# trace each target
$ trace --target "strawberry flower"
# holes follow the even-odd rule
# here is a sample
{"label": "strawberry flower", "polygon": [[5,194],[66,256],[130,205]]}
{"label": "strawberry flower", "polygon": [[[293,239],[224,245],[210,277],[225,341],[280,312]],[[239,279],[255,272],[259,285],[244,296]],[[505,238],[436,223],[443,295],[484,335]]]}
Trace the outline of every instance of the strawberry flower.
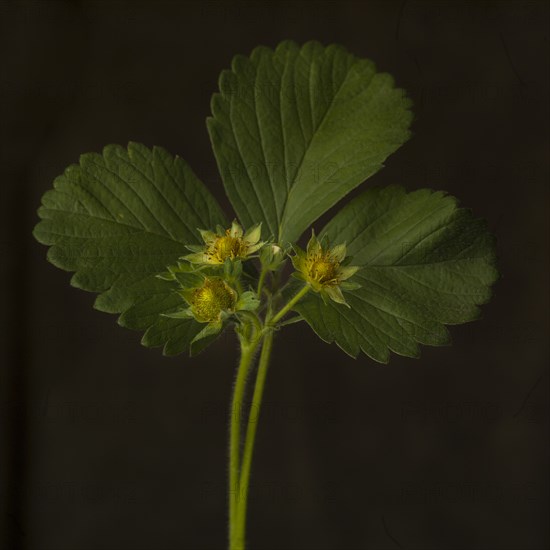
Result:
{"label": "strawberry flower", "polygon": [[261,233],[261,223],[255,225],[245,232],[238,222],[233,221],[231,228],[225,230],[220,225],[216,232],[199,229],[205,245],[201,246],[190,245],[186,247],[193,253],[184,256],[184,259],[191,263],[196,264],[216,265],[223,264],[227,259],[232,260],[244,260],[249,258],[262,247],[265,243],[260,241]]}
{"label": "strawberry flower", "polygon": [[327,245],[322,245],[313,232],[305,251],[294,244],[293,248],[295,252],[291,259],[296,271],[293,275],[307,283],[314,291],[320,293],[325,303],[329,299],[349,307],[343,295],[342,290],[356,290],[360,285],[346,281],[358,271],[359,266],[346,265],[346,244],[340,244],[331,248]]}

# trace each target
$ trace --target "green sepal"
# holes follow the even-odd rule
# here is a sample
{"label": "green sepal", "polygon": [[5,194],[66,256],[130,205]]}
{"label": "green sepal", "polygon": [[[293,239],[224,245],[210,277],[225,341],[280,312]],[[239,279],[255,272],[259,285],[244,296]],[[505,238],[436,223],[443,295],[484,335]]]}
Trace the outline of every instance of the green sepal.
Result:
{"label": "green sepal", "polygon": [[351,291],[360,289],[362,285],[358,283],[347,281],[343,281],[339,283],[339,285],[342,290]]}
{"label": "green sepal", "polygon": [[205,349],[208,346],[220,335],[224,326],[223,319],[218,322],[206,324],[202,330],[194,337],[190,344],[189,351],[191,356],[195,356]]}
{"label": "green sepal", "polygon": [[202,337],[201,339],[192,341],[189,347],[189,353],[190,357],[194,357],[198,355],[213,343],[220,337],[223,332],[223,327],[221,330],[215,333]]}
{"label": "green sepal", "polygon": [[[197,228],[198,233],[199,232],[204,243],[207,243],[215,240],[217,237],[216,233],[210,230],[206,230]],[[219,228],[221,227],[218,223],[217,227]]]}
{"label": "green sepal", "polygon": [[305,251],[297,245],[293,243],[292,248],[294,254],[290,256],[291,261],[293,266],[298,272],[302,272],[305,268],[304,263],[306,259],[307,255],[306,251]]}
{"label": "green sepal", "polygon": [[261,236],[261,232],[262,224],[263,223],[259,222],[250,227],[244,234],[244,240],[252,244],[256,244],[260,240]]}
{"label": "green sepal", "polygon": [[282,247],[273,243],[266,243],[260,251],[259,258],[263,268],[269,271],[277,271],[286,261],[287,254]]}
{"label": "green sepal", "polygon": [[241,276],[242,272],[242,263],[240,259],[231,260],[230,258],[226,258],[223,265],[223,270],[225,278],[229,281],[235,281]]}
{"label": "green sepal", "polygon": [[155,275],[156,278],[166,281],[175,281],[176,279],[175,274],[172,272],[168,271]]}
{"label": "green sepal", "polygon": [[203,272],[197,271],[187,272],[177,272],[174,274],[176,279],[180,284],[184,288],[195,288],[199,287],[203,284],[205,276],[204,276]]}
{"label": "green sepal", "polygon": [[220,322],[206,324],[202,330],[193,338],[191,344],[209,336],[217,334],[221,331],[223,324],[220,320]]}
{"label": "green sepal", "polygon": [[350,308],[349,304],[346,301],[339,286],[326,286],[320,291],[325,301],[325,295],[331,300],[337,303],[342,304],[349,308]]}
{"label": "green sepal", "polygon": [[161,314],[161,316],[175,319],[190,319],[194,318],[194,316],[190,308],[170,313],[165,313]]}
{"label": "green sepal", "polygon": [[307,282],[306,278],[300,271],[296,271],[292,273],[291,276],[292,277],[301,281]]}
{"label": "green sepal", "polygon": [[206,247],[199,245],[186,245],[185,248],[194,253],[199,253],[204,252],[204,248]]}
{"label": "green sepal", "polygon": [[240,296],[235,307],[235,311],[240,311],[244,310],[247,311],[253,311],[257,309],[260,305],[260,301],[257,297],[255,293],[251,291],[245,291]]}

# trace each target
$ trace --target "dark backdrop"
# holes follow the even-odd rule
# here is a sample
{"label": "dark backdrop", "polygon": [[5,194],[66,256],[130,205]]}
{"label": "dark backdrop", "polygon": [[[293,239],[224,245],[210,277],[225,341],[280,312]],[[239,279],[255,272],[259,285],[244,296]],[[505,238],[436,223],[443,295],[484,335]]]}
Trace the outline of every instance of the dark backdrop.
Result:
{"label": "dark backdrop", "polygon": [[480,321],[451,329],[455,341],[452,348],[424,348],[420,361],[394,356],[388,366],[346,356],[338,348],[318,341],[306,326],[290,326],[276,343],[256,449],[249,521],[250,549],[428,549],[539,550],[548,547],[548,439],[548,133],[549,5],[544,2],[410,2],[56,2],[1,2],[0,154],[1,244],[1,440],[2,490],[0,524],[3,547],[43,550],[122,550],[221,549],[225,546],[226,506],[227,411],[237,355],[235,340],[228,336],[197,359],[168,358],[139,346],[139,335],[117,327],[114,317],[92,310],[94,296],[68,286],[69,276],[45,262],[46,250],[30,237],[40,199],[57,175],[81,153],[132,140],[161,145],[185,158],[226,206],[204,123],[219,72],[228,66],[233,55],[288,38],[340,43],[391,73],[415,100],[414,138],[391,157],[372,183],[400,183],[410,190],[427,186],[448,191],[487,220],[498,238],[502,277]]}

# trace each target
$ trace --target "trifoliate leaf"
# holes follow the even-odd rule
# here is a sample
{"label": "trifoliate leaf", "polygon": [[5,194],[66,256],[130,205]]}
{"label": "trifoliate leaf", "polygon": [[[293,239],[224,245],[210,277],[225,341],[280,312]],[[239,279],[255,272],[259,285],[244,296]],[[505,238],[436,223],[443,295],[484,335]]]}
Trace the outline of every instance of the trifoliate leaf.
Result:
{"label": "trifoliate leaf", "polygon": [[75,272],[70,283],[79,288],[100,293],[95,303],[97,310],[122,314],[118,322],[123,326],[144,331],[143,344],[150,347],[163,346],[166,355],[182,352],[203,327],[193,320],[164,318],[161,313],[172,313],[186,305],[175,291],[180,285],[167,275],[167,269],[186,253],[185,245],[202,243],[197,227],[213,227],[217,224],[225,224],[223,213],[213,197],[182,159],[172,156],[162,148],[156,147],[151,150],[140,144],[130,143],[127,150],[117,145],[104,147],[102,155],[92,153],[81,155],[79,165],[72,165],[54,181],[54,189],[45,193],[38,213],[42,221],[35,227],[34,234],[38,241],[51,246],[47,257],[53,264],[65,270]]}
{"label": "trifoliate leaf", "polygon": [[261,220],[264,237],[274,236],[279,243],[294,242],[317,218],[353,189],[380,169],[385,159],[408,139],[411,119],[410,104],[403,91],[396,88],[390,75],[377,72],[372,61],[357,58],[338,45],[324,47],[316,42],[310,42],[301,47],[290,41],[284,41],[273,51],[264,47],[256,48],[249,57],[240,56],[234,57],[231,70],[222,71],[219,82],[220,92],[212,97],[212,116],[207,122],[213,148],[227,193],[242,223],[247,227]]}
{"label": "trifoliate leaf", "polygon": [[426,189],[409,193],[400,187],[392,186],[384,189],[369,189],[342,209],[319,235],[326,235],[333,244],[345,242],[353,263],[363,267],[351,280],[361,285],[359,289],[343,292],[351,308],[330,302],[326,306],[317,294],[310,292],[295,308],[323,340],[336,343],[346,352],[355,357],[361,351],[380,362],[387,363],[390,350],[402,355],[416,358],[419,354],[418,344],[445,345],[451,341],[445,325],[466,323],[479,317],[479,305],[489,301],[490,287],[499,276],[495,267],[495,244],[483,221],[473,218],[469,210],[458,208],[456,198]]}

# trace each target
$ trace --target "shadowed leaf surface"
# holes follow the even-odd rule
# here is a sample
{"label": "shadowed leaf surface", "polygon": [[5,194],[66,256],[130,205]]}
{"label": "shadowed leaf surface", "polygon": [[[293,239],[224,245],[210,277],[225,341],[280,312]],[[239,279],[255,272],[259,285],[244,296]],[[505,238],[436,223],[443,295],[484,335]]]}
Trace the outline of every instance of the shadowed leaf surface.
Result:
{"label": "shadowed leaf surface", "polygon": [[483,221],[473,218],[469,210],[457,207],[456,198],[426,189],[409,193],[397,185],[382,189],[376,188],[368,190],[351,202],[336,215],[321,232],[334,244],[346,242],[349,255],[353,257],[353,263],[363,268],[351,279],[360,284],[362,288],[344,293],[351,308],[330,302],[326,306],[318,295],[311,292],[295,308],[323,340],[336,343],[349,354],[355,357],[362,351],[377,361],[387,363],[390,351],[409,357],[419,357],[418,344],[443,345],[451,342],[445,325],[464,323],[478,318],[480,304],[487,302],[491,296],[490,286],[499,277],[495,265],[495,244]]}
{"label": "shadowed leaf surface", "polygon": [[45,193],[38,213],[42,221],[35,227],[34,234],[38,241],[51,246],[47,257],[56,267],[75,272],[71,280],[73,286],[100,294],[94,303],[97,309],[112,313],[122,313],[118,323],[129,328],[146,331],[141,343],[150,347],[162,347],[165,354],[171,355],[184,351],[202,326],[192,320],[170,319],[159,315],[181,307],[182,300],[174,291],[178,283],[158,279],[156,275],[186,252],[185,245],[202,243],[197,229],[225,223],[223,213],[213,197],[181,158],[172,156],[159,146],[151,149],[136,143],[130,143],[127,150],[117,145],[106,146],[101,155],[93,153],[81,155],[79,165],[71,165],[54,182],[54,189]]}
{"label": "shadowed leaf surface", "polygon": [[281,243],[294,241],[321,215],[353,189],[381,168],[385,159],[408,139],[411,119],[410,104],[403,90],[395,88],[391,75],[377,72],[372,61],[357,58],[338,45],[323,46],[316,42],[309,42],[301,47],[289,40],[278,45],[274,51],[265,47],[257,47],[249,57],[240,56],[234,57],[231,70],[222,71],[219,81],[220,92],[214,95],[211,102],[212,116],[207,122],[213,148],[227,194],[245,227],[261,221],[265,237],[272,235]]}

